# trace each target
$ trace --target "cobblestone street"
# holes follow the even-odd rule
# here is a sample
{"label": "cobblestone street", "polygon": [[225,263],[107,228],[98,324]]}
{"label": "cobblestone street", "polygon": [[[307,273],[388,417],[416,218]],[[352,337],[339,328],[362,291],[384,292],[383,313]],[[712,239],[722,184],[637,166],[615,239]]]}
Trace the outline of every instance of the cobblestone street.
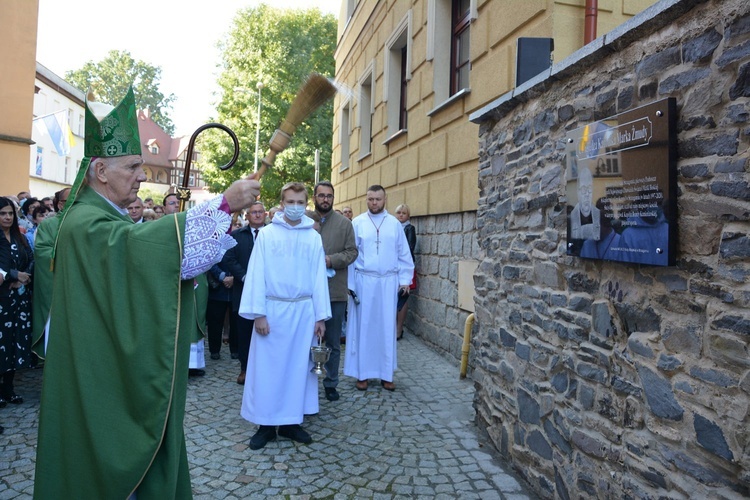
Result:
{"label": "cobblestone street", "polygon": [[[458,368],[409,334],[399,344],[399,368],[394,377],[397,388],[394,393],[383,390],[376,380],[366,392],[357,391],[351,378],[342,376],[339,388],[341,400],[329,403],[320,390],[321,413],[306,418],[304,425],[315,441],[310,445],[302,445],[280,438],[258,451],[249,450],[248,442],[256,427],[239,416],[242,387],[236,384],[237,360],[230,360],[226,346],[219,361],[207,360],[206,377],[190,378],[185,425],[194,496],[200,499],[285,498],[471,498],[516,500],[534,498],[518,481],[507,465],[503,463],[473,423],[473,384],[470,379],[459,381]],[[25,397],[25,404],[0,409],[0,422],[6,429],[0,439],[0,499],[24,499],[32,496],[38,407],[42,369],[17,374],[17,392]]]}

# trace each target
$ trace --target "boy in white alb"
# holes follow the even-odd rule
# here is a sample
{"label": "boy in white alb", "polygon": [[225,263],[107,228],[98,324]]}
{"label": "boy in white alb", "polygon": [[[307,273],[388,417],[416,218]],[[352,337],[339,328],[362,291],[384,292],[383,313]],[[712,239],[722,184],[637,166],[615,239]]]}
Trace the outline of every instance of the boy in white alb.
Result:
{"label": "boy in white alb", "polygon": [[313,442],[311,436],[300,426],[305,414],[315,414],[319,410],[317,377],[311,370],[310,348],[325,334],[325,321],[331,317],[324,252],[320,235],[313,228],[313,221],[304,215],[307,199],[306,188],[300,183],[288,183],[281,189],[282,211],[277,212],[271,223],[260,232],[251,255],[238,314],[254,321],[254,330],[250,347],[241,413],[244,418],[260,426],[250,441],[250,448],[254,450],[264,446],[278,435],[303,443]]}

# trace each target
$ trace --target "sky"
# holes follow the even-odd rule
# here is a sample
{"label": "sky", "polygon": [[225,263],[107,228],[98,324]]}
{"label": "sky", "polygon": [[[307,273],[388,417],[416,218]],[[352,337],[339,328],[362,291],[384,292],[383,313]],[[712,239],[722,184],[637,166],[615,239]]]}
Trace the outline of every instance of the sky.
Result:
{"label": "sky", "polygon": [[[62,78],[67,71],[78,69],[89,61],[99,62],[112,50],[128,51],[135,60],[140,60],[162,69],[160,90],[165,95],[174,94],[176,98],[170,115],[175,126],[175,136],[190,135],[215,114],[219,53],[216,45],[228,32],[235,13],[240,9],[260,5],[261,0],[210,0],[206,3],[180,0],[130,0],[126,2],[114,2],[107,0],[40,0],[36,60]],[[338,16],[340,0],[273,0],[265,2],[281,8],[318,8],[323,12]],[[104,23],[100,30],[93,25],[94,21]]]}

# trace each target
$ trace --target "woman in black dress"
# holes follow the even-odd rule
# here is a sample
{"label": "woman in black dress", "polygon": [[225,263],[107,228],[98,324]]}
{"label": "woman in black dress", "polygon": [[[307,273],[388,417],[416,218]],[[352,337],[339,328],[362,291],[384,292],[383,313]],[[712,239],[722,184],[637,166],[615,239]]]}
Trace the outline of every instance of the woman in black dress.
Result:
{"label": "woman in black dress", "polygon": [[0,197],[0,226],[2,233],[0,240],[0,330],[0,408],[8,403],[20,404],[24,401],[21,396],[15,394],[13,382],[16,369],[32,367],[33,355],[31,351],[32,332],[31,327],[31,279],[33,267],[33,253],[27,240],[19,229],[18,216],[13,202],[8,198]]}
{"label": "woman in black dress", "polygon": [[[409,247],[412,259],[414,261],[414,255],[416,244],[416,231],[414,227],[410,222],[410,210],[407,204],[401,204],[396,209],[396,217],[402,224]],[[397,309],[397,340],[401,339],[403,335],[403,327],[407,313],[409,293],[399,297]],[[412,290],[416,288],[416,270],[415,268],[414,276],[410,287]]]}

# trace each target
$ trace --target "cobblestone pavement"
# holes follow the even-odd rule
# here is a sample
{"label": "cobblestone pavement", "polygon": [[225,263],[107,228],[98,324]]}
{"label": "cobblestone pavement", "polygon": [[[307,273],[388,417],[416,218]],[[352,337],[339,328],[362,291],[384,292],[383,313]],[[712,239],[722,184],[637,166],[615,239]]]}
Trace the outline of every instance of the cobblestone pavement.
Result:
{"label": "cobblestone pavement", "polygon": [[[247,443],[257,427],[239,416],[243,388],[236,383],[239,362],[230,359],[225,345],[220,361],[207,360],[206,376],[189,381],[185,427],[194,496],[198,499],[294,498],[378,498],[470,498],[515,500],[535,498],[518,480],[473,423],[473,383],[468,379],[460,381],[457,367],[426,346],[414,336],[406,335],[399,343],[399,368],[394,377],[396,392],[387,392],[374,380],[366,392],[357,391],[351,378],[341,376],[339,388],[341,400],[328,402],[320,389],[320,414],[306,417],[303,427],[313,435],[314,443],[305,446],[280,437],[258,452],[250,450]],[[41,369],[17,373],[16,391],[25,398],[25,403],[0,409],[0,423],[7,429],[0,437],[0,499],[29,499],[33,491],[34,464],[41,376]]]}

